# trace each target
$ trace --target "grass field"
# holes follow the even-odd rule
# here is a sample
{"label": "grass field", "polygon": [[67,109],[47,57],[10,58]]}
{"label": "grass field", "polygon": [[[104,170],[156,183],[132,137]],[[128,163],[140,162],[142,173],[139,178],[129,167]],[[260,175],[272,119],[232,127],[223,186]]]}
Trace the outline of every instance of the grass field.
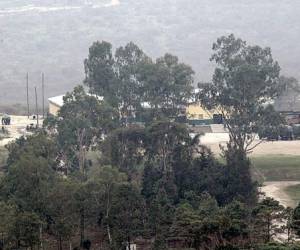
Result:
{"label": "grass field", "polygon": [[251,157],[252,164],[254,169],[254,175],[256,179],[264,181],[300,181],[300,156],[290,155],[266,155],[264,156],[255,156]]}
{"label": "grass field", "polygon": [[[273,195],[280,195],[277,197],[270,196],[277,199],[285,197],[285,194],[291,200],[288,205],[289,206],[296,207],[300,200],[300,185],[291,184],[293,185],[287,187],[285,182],[294,181],[300,181],[300,156],[294,155],[263,155],[261,156],[254,156],[251,158],[253,169],[253,176],[258,182],[262,184],[265,182],[270,182],[273,184],[270,184],[269,188],[273,189]],[[277,184],[272,183],[273,182]]]}

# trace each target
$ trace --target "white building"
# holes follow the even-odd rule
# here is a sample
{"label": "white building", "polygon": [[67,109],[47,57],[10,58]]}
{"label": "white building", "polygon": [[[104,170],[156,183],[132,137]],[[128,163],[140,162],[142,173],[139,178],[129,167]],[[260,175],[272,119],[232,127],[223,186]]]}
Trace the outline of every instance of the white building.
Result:
{"label": "white building", "polygon": [[60,109],[63,105],[64,103],[63,99],[64,95],[60,95],[58,96],[49,98],[48,100],[49,104],[49,114],[56,116],[58,113]]}
{"label": "white building", "polygon": [[[58,113],[60,109],[64,104],[64,100],[63,99],[65,95],[59,95],[54,97],[48,98],[49,106],[49,114],[56,116],[57,116]],[[98,99],[98,101],[102,101],[103,99],[103,97],[92,94],[87,93],[87,95],[92,96]]]}

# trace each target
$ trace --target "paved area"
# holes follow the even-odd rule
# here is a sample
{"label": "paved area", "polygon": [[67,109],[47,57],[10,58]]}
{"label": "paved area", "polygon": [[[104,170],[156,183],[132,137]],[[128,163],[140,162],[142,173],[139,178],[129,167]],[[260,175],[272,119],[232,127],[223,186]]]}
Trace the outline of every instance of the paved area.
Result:
{"label": "paved area", "polygon": [[[289,155],[300,155],[300,140],[296,140],[292,141],[266,141],[261,144],[253,150],[252,155],[278,155],[282,154]],[[220,145],[225,146],[229,139],[228,133],[208,133],[201,137],[200,142],[202,144],[206,145],[217,155],[221,153],[220,146]],[[253,143],[257,143],[260,141],[258,140]]]}
{"label": "paved area", "polygon": [[[33,120],[30,116],[29,120],[27,116],[10,116],[11,118],[11,125],[4,126],[8,131],[8,138],[6,138],[0,141],[0,146],[4,146],[18,138],[22,136],[22,135],[26,135],[29,134],[26,130],[26,126],[30,125],[31,124],[36,124],[36,120]],[[42,120],[40,120],[40,124],[42,124]]]}

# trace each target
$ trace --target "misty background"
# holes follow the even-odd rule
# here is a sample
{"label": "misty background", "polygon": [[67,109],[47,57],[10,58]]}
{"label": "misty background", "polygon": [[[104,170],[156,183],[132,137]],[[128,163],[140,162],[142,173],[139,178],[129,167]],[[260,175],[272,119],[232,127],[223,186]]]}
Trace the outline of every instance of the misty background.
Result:
{"label": "misty background", "polygon": [[35,85],[41,87],[41,72],[45,72],[46,97],[62,94],[81,83],[84,77],[83,61],[87,56],[90,45],[97,40],[104,40],[110,42],[116,47],[133,41],[149,55],[153,57],[161,56],[167,52],[177,55],[181,60],[191,65],[197,74],[197,80],[210,81],[214,66],[209,61],[212,44],[218,37],[232,33],[252,44],[272,47],[273,56],[281,65],[283,74],[300,78],[298,59],[300,52],[299,40],[300,36],[300,1],[290,0],[157,0],[72,0],[0,0],[0,104],[26,103],[26,73],[29,72],[31,91]]}

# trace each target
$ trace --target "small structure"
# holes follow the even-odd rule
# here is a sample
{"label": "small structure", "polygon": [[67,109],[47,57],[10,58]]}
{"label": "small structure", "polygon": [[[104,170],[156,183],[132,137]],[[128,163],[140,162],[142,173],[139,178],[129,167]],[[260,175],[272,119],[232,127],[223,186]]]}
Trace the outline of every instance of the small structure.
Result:
{"label": "small structure", "polygon": [[188,123],[193,126],[199,125],[203,126],[204,125],[219,124],[223,124],[223,116],[216,110],[209,110],[204,107],[203,106],[197,98],[198,93],[200,92],[200,88],[195,88],[193,91],[193,97],[190,99],[188,104],[185,109],[185,112]]}
{"label": "small structure", "polygon": [[11,117],[5,114],[2,118],[2,125],[10,125],[11,123]]}
{"label": "small structure", "polygon": [[[59,95],[54,97],[48,98],[49,106],[49,110],[48,112],[50,115],[57,116],[60,109],[64,104],[64,100],[63,100],[65,95]],[[103,99],[103,97],[88,93],[87,94],[87,95],[92,96],[96,98],[100,101],[104,100]]]}
{"label": "small structure", "polygon": [[217,110],[208,110],[203,107],[199,102],[193,102],[195,103],[190,103],[186,108],[186,116],[189,124],[194,126],[197,125],[204,125],[219,124],[223,124],[223,115],[219,114]]}
{"label": "small structure", "polygon": [[57,116],[58,113],[60,109],[63,105],[64,103],[63,99],[64,95],[60,95],[58,96],[49,98],[48,100],[49,104],[49,114],[54,115],[52,116]]}
{"label": "small structure", "polygon": [[191,103],[187,106],[186,111],[186,115],[189,122],[195,125],[205,124],[209,124],[212,123],[213,118],[213,114],[209,111],[203,108],[200,104],[201,103]]}
{"label": "small structure", "polygon": [[285,117],[286,120],[289,125],[296,124],[300,124],[300,93],[299,93],[295,91],[286,91],[286,92],[276,99],[274,103],[274,109]]}

